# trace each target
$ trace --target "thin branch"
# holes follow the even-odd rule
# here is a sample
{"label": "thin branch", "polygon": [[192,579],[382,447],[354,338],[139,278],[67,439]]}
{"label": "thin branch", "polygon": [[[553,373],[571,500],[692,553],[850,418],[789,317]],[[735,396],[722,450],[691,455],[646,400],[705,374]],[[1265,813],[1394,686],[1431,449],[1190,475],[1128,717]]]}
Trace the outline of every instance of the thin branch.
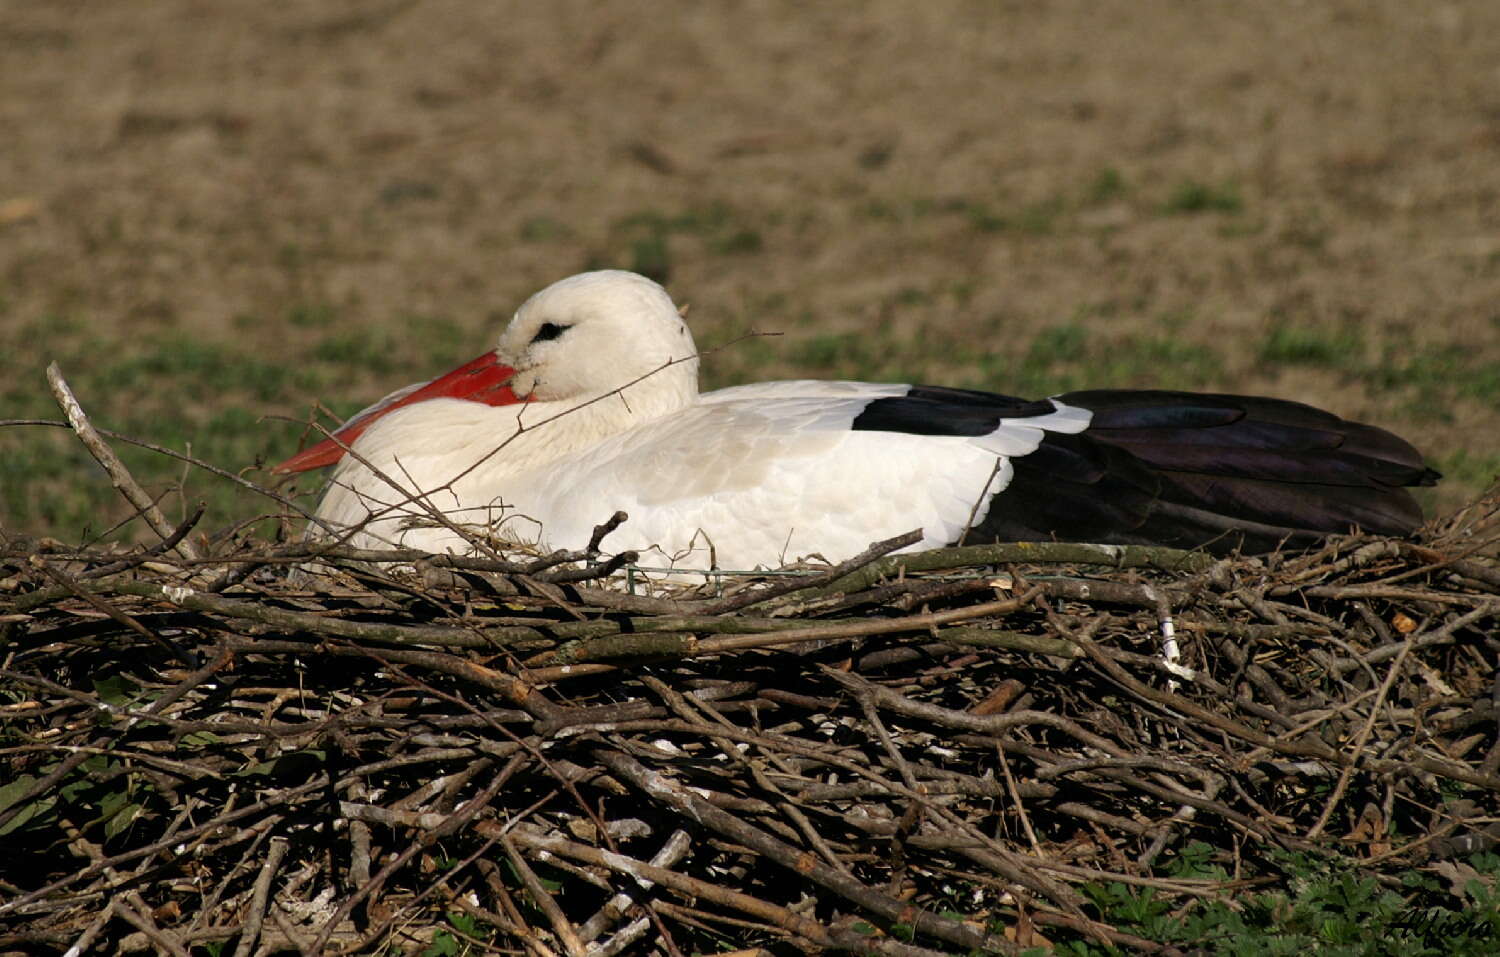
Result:
{"label": "thin branch", "polygon": [[[174,527],[159,510],[153,500],[138,484],[124,464],[94,428],[64,378],[57,363],[53,362],[47,368],[46,375],[54,396],[79,439],[109,476],[114,486],[148,523],[155,532],[165,540],[174,537]],[[190,542],[179,539],[174,549],[185,558],[192,559],[200,556]]]}

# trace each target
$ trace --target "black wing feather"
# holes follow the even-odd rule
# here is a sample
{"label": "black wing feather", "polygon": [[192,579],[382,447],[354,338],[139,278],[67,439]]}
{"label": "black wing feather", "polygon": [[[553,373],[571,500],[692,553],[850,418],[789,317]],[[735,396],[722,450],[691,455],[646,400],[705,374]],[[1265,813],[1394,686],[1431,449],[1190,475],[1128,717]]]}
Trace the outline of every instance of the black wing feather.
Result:
{"label": "black wing feather", "polygon": [[1050,401],[1029,401],[986,392],[914,385],[906,395],[872,400],[850,426],[857,431],[881,431],[925,435],[958,436],[980,436],[995,431],[1001,419],[1033,417],[1053,413],[1056,409]]}
{"label": "black wing feather", "polygon": [[[1422,523],[1421,508],[1406,488],[1434,484],[1439,477],[1409,443],[1380,428],[1353,422],[1305,404],[1268,398],[1149,390],[1092,390],[1062,394],[1057,401],[1091,411],[1092,425],[1082,434],[1047,433],[1035,452],[1012,459],[1014,478],[992,499],[986,516],[966,540],[1055,540],[1204,547],[1219,552],[1312,546],[1325,535],[1357,528],[1392,535],[1410,534]],[[953,436],[984,436],[998,427],[1001,420],[1043,416],[1056,411],[1051,401],[1031,401],[976,391],[919,386],[903,396],[873,400],[853,423],[855,429]]]}

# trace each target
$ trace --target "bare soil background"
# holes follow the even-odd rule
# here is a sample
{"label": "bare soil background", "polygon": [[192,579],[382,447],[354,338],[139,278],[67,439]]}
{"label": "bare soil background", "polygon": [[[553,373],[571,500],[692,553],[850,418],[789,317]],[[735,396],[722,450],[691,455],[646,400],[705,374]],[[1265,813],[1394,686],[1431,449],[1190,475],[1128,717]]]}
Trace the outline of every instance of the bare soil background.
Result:
{"label": "bare soil background", "polygon": [[[1471,498],[1500,470],[1500,4],[1342,1],[1206,7],[1184,2],[708,4],[383,2],[6,2],[0,18],[0,418],[52,417],[41,370],[57,357],[97,422],[239,469],[293,452],[299,430],[260,415],[302,416],[319,397],[343,412],[482,350],[526,294],[590,265],[645,268],[687,304],[701,346],[712,347],[751,329],[785,335],[732,346],[707,362],[708,385],[788,375],[921,379],[1019,393],[1090,385],[1173,386],[1286,395],[1387,426],[1415,440],[1451,478],[1429,503],[1440,510]],[[67,538],[129,514],[65,432],[0,428],[0,526]],[[156,456],[132,464],[157,491],[186,481],[186,498],[223,495],[243,515],[261,507]]]}

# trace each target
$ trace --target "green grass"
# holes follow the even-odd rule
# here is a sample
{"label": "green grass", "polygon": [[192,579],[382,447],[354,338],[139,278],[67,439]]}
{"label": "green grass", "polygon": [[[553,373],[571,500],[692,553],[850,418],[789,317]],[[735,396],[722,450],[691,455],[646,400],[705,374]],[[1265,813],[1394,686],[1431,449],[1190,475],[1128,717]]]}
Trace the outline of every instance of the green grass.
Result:
{"label": "green grass", "polygon": [[1101,170],[1085,190],[1085,202],[1092,205],[1102,204],[1124,197],[1127,192],[1127,186],[1124,176],[1119,170],[1112,167],[1107,167]]}
{"label": "green grass", "polygon": [[1170,214],[1194,214],[1207,213],[1238,214],[1244,211],[1244,203],[1237,186],[1232,183],[1212,184],[1190,179],[1182,182],[1175,188],[1163,206],[1163,212]]}
{"label": "green grass", "polygon": [[1460,449],[1437,460],[1435,466],[1443,475],[1445,481],[1457,483],[1473,488],[1486,489],[1500,483],[1500,453],[1477,451],[1469,449]]}
{"label": "green grass", "polygon": [[612,268],[628,269],[663,283],[669,282],[673,273],[674,249],[679,243],[694,243],[696,252],[704,252],[717,257],[743,257],[758,254],[766,248],[761,222],[752,220],[747,213],[720,201],[674,212],[643,210],[624,216],[612,223],[607,248],[590,255],[584,264],[585,269]]}
{"label": "green grass", "polygon": [[1015,228],[1024,233],[1032,235],[1046,235],[1055,231],[1059,220],[1067,210],[1067,205],[1061,197],[1054,196],[1040,201],[1023,205],[1014,218]]}
{"label": "green grass", "polygon": [[709,243],[709,249],[714,253],[722,256],[745,255],[761,252],[765,244],[760,233],[754,229],[744,228],[735,230],[724,235],[712,237]]}
{"label": "green grass", "polygon": [[903,199],[876,197],[865,202],[859,209],[860,215],[867,219],[895,224],[909,224],[930,219],[952,219],[962,222],[975,232],[988,234],[1011,233],[1019,235],[1043,236],[1062,231],[1068,216],[1074,211],[1074,205],[1061,195],[1053,195],[1038,200],[1016,203],[999,200],[926,196]]}
{"label": "green grass", "polygon": [[[1305,853],[1277,853],[1266,863],[1273,888],[1191,899],[1163,896],[1153,889],[1116,883],[1084,885],[1083,890],[1095,909],[1093,916],[1117,929],[1159,943],[1193,948],[1192,952],[1233,957],[1297,957],[1306,953],[1337,957],[1489,955],[1500,949],[1500,894],[1496,890],[1500,856],[1480,853],[1467,861],[1481,876],[1454,888],[1424,869],[1409,869],[1396,881],[1380,881],[1348,860]],[[1209,844],[1194,841],[1161,869],[1163,876],[1227,881],[1229,877],[1219,854]],[[1072,957],[1114,957],[1125,952],[1084,938],[1048,933],[1058,945],[1055,953]]]}
{"label": "green grass", "polygon": [[1399,397],[1401,410],[1421,421],[1446,422],[1454,417],[1456,400],[1472,400],[1492,407],[1500,403],[1500,362],[1485,360],[1456,345],[1432,346],[1416,344],[1407,337],[1389,339],[1380,347],[1378,359],[1365,334],[1352,324],[1329,327],[1280,322],[1272,326],[1260,343],[1259,358],[1263,363],[1328,369],[1347,379]]}
{"label": "green grass", "polygon": [[573,230],[565,224],[548,216],[536,216],[523,221],[517,233],[521,241],[529,243],[540,243],[572,238]]}
{"label": "green grass", "polygon": [[934,219],[951,219],[961,222],[975,232],[986,234],[1008,233],[1021,237],[1038,237],[1069,233],[1074,227],[1074,216],[1079,210],[1129,198],[1130,187],[1122,173],[1113,167],[1104,167],[1090,180],[1074,190],[1059,191],[1039,198],[1021,200],[1005,195],[983,196],[922,196],[912,197],[872,196],[856,208],[863,219],[894,224],[905,224]]}
{"label": "green grass", "polygon": [[1279,321],[1266,333],[1259,350],[1260,360],[1265,363],[1289,365],[1319,366],[1337,369],[1357,368],[1361,364],[1366,345],[1364,337],[1354,328],[1327,329],[1313,326],[1301,326]]}
{"label": "green grass", "polygon": [[1086,308],[1070,321],[1038,331],[1020,353],[1005,351],[983,355],[974,388],[998,388],[996,382],[1018,395],[1041,395],[1077,389],[1147,387],[1191,389],[1208,387],[1223,374],[1224,358],[1215,349],[1185,340],[1178,332],[1184,320],[1180,317],[1159,316],[1153,330],[1109,335],[1106,323],[1090,322]]}
{"label": "green grass", "polygon": [[1245,209],[1245,202],[1239,194],[1239,187],[1232,183],[1212,184],[1197,180],[1183,180],[1172,192],[1163,207],[1164,213],[1177,214],[1210,213],[1242,213]]}
{"label": "green grass", "polygon": [[1462,346],[1417,347],[1395,344],[1387,347],[1381,362],[1363,371],[1375,385],[1383,389],[1407,389],[1438,402],[1448,393],[1486,403],[1500,402],[1500,362],[1480,360]]}
{"label": "green grass", "polygon": [[[1160,317],[1150,331],[1115,334],[1085,320],[1086,309],[1071,321],[1039,330],[1028,338],[1014,336],[998,323],[982,329],[965,328],[945,333],[901,333],[892,317],[903,308],[927,307],[932,301],[963,294],[961,290],[927,291],[909,287],[897,290],[888,302],[886,317],[859,332],[791,333],[783,337],[742,342],[709,359],[707,372],[712,384],[726,384],[755,376],[754,367],[769,362],[792,367],[795,375],[952,385],[1034,397],[1073,389],[1125,387],[1208,388],[1223,374],[1225,358],[1213,348],[1185,341],[1177,332],[1183,320],[1179,317]],[[794,329],[812,324],[805,320],[772,324]],[[744,349],[755,350],[752,356],[738,355]]]}
{"label": "green grass", "polygon": [[[338,317],[337,309],[327,304],[317,303],[295,305],[288,313],[288,322],[295,328],[326,328],[334,325]],[[250,316],[236,317],[239,322],[248,325],[258,322],[257,318]]]}

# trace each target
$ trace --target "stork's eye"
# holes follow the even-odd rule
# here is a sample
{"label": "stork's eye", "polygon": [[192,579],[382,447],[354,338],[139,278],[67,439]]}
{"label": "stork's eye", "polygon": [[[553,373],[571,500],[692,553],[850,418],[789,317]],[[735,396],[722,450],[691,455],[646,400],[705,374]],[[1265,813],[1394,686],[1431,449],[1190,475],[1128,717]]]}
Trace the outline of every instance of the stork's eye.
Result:
{"label": "stork's eye", "polygon": [[541,325],[531,341],[532,344],[553,340],[559,338],[568,327],[549,322]]}

